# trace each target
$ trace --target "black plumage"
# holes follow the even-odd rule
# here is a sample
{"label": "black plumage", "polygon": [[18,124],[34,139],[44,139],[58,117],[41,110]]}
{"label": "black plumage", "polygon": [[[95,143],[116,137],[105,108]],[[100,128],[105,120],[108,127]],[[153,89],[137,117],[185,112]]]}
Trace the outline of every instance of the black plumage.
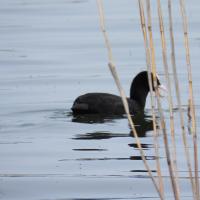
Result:
{"label": "black plumage", "polygon": [[[121,115],[125,113],[125,112],[122,101],[120,96],[115,95],[106,93],[88,93],[78,97],[74,102],[72,108],[71,108],[74,114],[97,114],[108,115],[106,114],[113,115]],[[130,113],[133,114],[144,111],[147,96],[150,90],[148,79],[148,75],[147,71],[142,71],[133,79],[130,90],[130,98],[127,98],[128,103],[129,107]],[[160,83],[160,82],[158,78],[157,79],[157,84],[159,87]]]}

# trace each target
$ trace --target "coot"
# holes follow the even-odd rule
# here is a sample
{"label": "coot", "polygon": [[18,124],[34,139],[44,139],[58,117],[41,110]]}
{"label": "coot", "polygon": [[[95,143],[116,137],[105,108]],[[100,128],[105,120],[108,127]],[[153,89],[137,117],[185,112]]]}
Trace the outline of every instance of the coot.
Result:
{"label": "coot", "polygon": [[[106,93],[87,93],[76,98],[76,99],[73,104],[72,108],[73,114],[90,114],[111,115],[121,115],[125,113],[125,112],[122,101],[120,96],[115,95]],[[144,110],[145,105],[147,96],[150,90],[148,79],[148,72],[146,71],[142,71],[133,79],[130,90],[130,98],[127,98],[127,99],[129,106],[130,112],[131,114],[135,114],[141,112],[145,111]],[[161,85],[159,80],[157,76],[157,84],[159,88]],[[154,86],[153,88],[153,92],[155,90]]]}

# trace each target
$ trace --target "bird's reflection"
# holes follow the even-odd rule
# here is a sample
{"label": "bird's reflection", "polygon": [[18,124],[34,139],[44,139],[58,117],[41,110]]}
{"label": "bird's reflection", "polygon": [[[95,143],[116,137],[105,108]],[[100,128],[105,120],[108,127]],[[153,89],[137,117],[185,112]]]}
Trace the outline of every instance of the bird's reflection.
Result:
{"label": "bird's reflection", "polygon": [[[146,133],[153,130],[153,120],[150,118],[151,117],[143,113],[133,116],[132,117],[133,122],[135,126],[135,128],[139,137],[146,137]],[[130,132],[130,136],[133,136],[133,134],[131,130]]]}
{"label": "bird's reflection", "polygon": [[85,123],[93,124],[94,123],[99,123],[114,122],[114,120],[119,119],[120,119],[124,118],[123,114],[122,116],[104,115],[106,116],[102,115],[92,114],[73,114],[72,122]]}
{"label": "bird's reflection", "polygon": [[[86,115],[72,115],[72,122],[83,123],[87,123],[91,124],[98,123],[116,123],[118,120],[127,118],[124,115],[120,116],[109,116],[85,114]],[[153,122],[150,116],[144,113],[141,113],[131,117],[135,125],[136,130],[139,137],[146,137],[146,133],[149,131],[153,130]],[[100,132],[96,131],[98,132],[91,133],[87,133],[83,135],[78,135],[77,138],[73,138],[76,139],[108,139],[114,137],[126,137],[133,136],[131,130],[129,134],[120,133]]]}

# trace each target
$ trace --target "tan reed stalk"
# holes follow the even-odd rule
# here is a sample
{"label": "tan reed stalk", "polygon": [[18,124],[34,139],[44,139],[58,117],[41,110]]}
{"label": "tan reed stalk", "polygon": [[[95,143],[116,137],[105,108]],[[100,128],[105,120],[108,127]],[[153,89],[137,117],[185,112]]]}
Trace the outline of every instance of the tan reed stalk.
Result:
{"label": "tan reed stalk", "polygon": [[191,114],[192,124],[192,130],[194,150],[194,159],[195,183],[196,195],[196,199],[200,200],[199,187],[199,176],[198,172],[199,168],[198,165],[198,141],[196,129],[196,120],[195,107],[193,93],[192,73],[192,68],[190,58],[189,40],[188,35],[188,26],[185,7],[185,2],[184,0],[180,0],[180,4],[181,12],[183,23],[184,37],[184,41],[186,52],[186,60],[188,73],[189,91],[189,106],[191,113],[188,114]]}
{"label": "tan reed stalk", "polygon": [[130,126],[132,130],[133,135],[136,140],[137,145],[140,152],[141,157],[143,161],[145,168],[146,168],[149,175],[161,200],[165,200],[164,199],[162,191],[160,191],[158,186],[157,185],[156,181],[152,174],[152,172],[146,160],[144,152],[142,148],[141,143],[137,134],[137,132],[136,130],[130,114],[128,105],[126,97],[124,92],[121,86],[118,75],[117,74],[115,66],[111,63],[109,63],[109,67],[113,76],[119,91],[122,98],[122,99],[126,113],[129,123]]}
{"label": "tan reed stalk", "polygon": [[[177,180],[177,174],[176,155],[176,146],[174,132],[174,124],[173,107],[173,103],[171,93],[171,86],[170,82],[168,65],[167,60],[167,52],[165,36],[164,29],[163,19],[161,5],[160,0],[157,0],[157,3],[159,23],[161,38],[162,50],[162,54],[164,66],[165,76],[167,84],[168,90],[168,100],[170,115],[170,127],[172,140],[172,144],[173,148],[172,153],[173,162],[171,164],[170,162],[169,168],[171,179],[173,189],[175,197],[175,199],[180,199],[180,193]],[[170,160],[170,157],[169,158]],[[171,163],[171,160],[170,161]]]}
{"label": "tan reed stalk", "polygon": [[[147,60],[146,60],[148,68],[149,76],[148,74],[150,88],[151,106],[152,110],[153,124],[153,128],[154,132],[153,136],[154,140],[155,154],[157,158],[156,161],[157,171],[159,179],[158,181],[159,183],[159,187],[162,194],[164,194],[164,187],[162,178],[162,174],[160,165],[159,152],[159,147],[157,138],[159,134],[156,125],[155,104],[155,99],[153,95],[151,71],[152,71],[151,65],[155,65],[155,56],[153,40],[152,29],[151,21],[151,17],[150,0],[147,0],[146,8],[147,12],[148,25],[148,29],[150,44],[150,51],[149,51],[147,40],[146,30],[145,19],[145,14],[144,16],[142,5],[139,7],[141,8],[140,11],[141,21],[143,25],[143,34],[146,48],[146,56]],[[157,72],[152,73],[155,75],[156,73]],[[151,59],[149,58],[150,56],[151,58]]]}
{"label": "tan reed stalk", "polygon": [[[172,8],[172,4],[171,0],[168,0],[168,4],[169,22],[170,39],[171,51],[171,60],[173,72],[174,84],[175,84],[176,96],[177,101],[178,105],[179,114],[181,126],[182,131],[182,135],[186,135],[185,131],[184,120],[183,113],[181,107],[181,99],[180,94],[179,83],[177,73],[176,67],[175,50],[174,36],[173,31],[173,25]],[[178,172],[177,173],[178,175]]]}
{"label": "tan reed stalk", "polygon": [[163,199],[161,192],[160,192],[154,177],[153,176],[150,168],[146,160],[144,152],[141,145],[140,140],[138,137],[135,127],[130,114],[128,105],[126,97],[123,89],[120,83],[120,81],[114,64],[113,63],[113,58],[111,48],[111,46],[109,42],[105,27],[105,21],[103,9],[102,0],[97,0],[97,3],[99,11],[99,16],[100,20],[101,30],[103,33],[107,49],[108,49],[108,53],[109,63],[108,65],[115,81],[121,96],[126,114],[129,122],[130,127],[131,125],[132,132],[136,140],[137,145],[139,149],[141,157],[144,163],[145,168],[146,168],[151,179],[154,185],[156,190],[158,193],[160,198]]}
{"label": "tan reed stalk", "polygon": [[165,35],[164,28],[162,13],[161,4],[160,5],[160,0],[157,1],[158,7],[158,13],[160,30],[162,47],[162,52],[164,67],[165,74],[165,78],[167,83],[168,93],[168,102],[170,114],[170,129],[172,145],[172,159],[173,163],[174,175],[177,192],[177,198],[180,198],[180,194],[178,180],[177,164],[176,159],[177,161],[176,150],[175,133],[174,120],[173,107],[173,103],[172,96],[170,79],[169,74],[169,69],[167,59],[167,51]]}
{"label": "tan reed stalk", "polygon": [[[158,105],[161,122],[161,126],[162,128],[164,140],[165,146],[166,155],[169,169],[170,173],[171,183],[172,181],[172,186],[174,194],[177,200],[178,198],[178,194],[176,184],[176,182],[174,178],[173,169],[173,164],[171,161],[169,148],[167,134],[166,130],[164,117],[160,101],[158,91],[157,92],[157,103]],[[149,58],[150,56],[147,50],[148,49],[148,45],[146,39],[146,31],[145,26],[146,28],[143,8],[142,1],[138,0],[139,8],[140,8],[141,22],[143,33],[146,50],[146,57]],[[156,88],[157,84],[156,77],[154,74],[154,85]],[[153,66],[152,64],[153,71],[156,72],[156,67],[155,62]],[[147,68],[149,64],[147,62]],[[154,55],[154,59],[155,61],[155,57]]]}
{"label": "tan reed stalk", "polygon": [[192,131],[195,135],[196,133],[196,121],[195,112],[194,99],[193,95],[192,78],[192,68],[190,58],[189,40],[188,35],[188,30],[187,19],[186,15],[185,4],[184,0],[180,0],[180,5],[182,18],[183,22],[184,40],[185,47],[186,51],[186,58],[188,74],[189,90],[189,104],[191,112],[192,126]]}

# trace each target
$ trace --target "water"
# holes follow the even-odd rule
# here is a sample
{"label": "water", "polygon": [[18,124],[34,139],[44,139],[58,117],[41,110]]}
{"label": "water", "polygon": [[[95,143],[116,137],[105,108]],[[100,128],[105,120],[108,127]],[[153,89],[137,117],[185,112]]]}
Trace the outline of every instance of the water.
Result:
{"label": "water", "polygon": [[[73,117],[70,110],[74,99],[81,94],[94,91],[114,93],[118,93],[116,87],[107,67],[107,56],[102,35],[99,29],[96,1],[92,0],[45,0],[41,1],[9,0],[0,0],[1,5],[0,10],[0,102],[0,198],[6,200],[17,199],[21,200],[34,199],[50,200],[83,199],[157,199],[158,197],[142,163],[135,141],[130,135],[130,130],[125,118],[114,118]],[[126,0],[110,0],[105,2],[106,21],[117,67],[124,88],[127,94],[129,93],[130,82],[137,72],[145,69],[145,56],[142,37],[140,30],[138,6],[136,1]],[[197,120],[197,127],[200,119],[199,112],[200,107],[199,102],[199,49],[200,45],[199,28],[199,12],[200,5],[197,0],[192,0],[187,4],[190,26],[190,38]],[[156,176],[155,155],[153,145],[150,104],[148,99],[145,119],[139,117],[134,119],[141,137],[141,142],[154,175]],[[185,64],[180,18],[178,14],[174,17],[175,23],[178,73],[181,82],[183,109],[187,121],[187,72]],[[181,179],[182,199],[191,199],[191,193],[183,155],[182,143],[180,137],[180,130],[177,125],[177,154]],[[168,174],[162,138],[160,135],[160,154],[167,199],[173,199]],[[164,81],[159,39],[159,31],[154,30],[155,42],[157,49],[157,58],[158,70],[163,83]],[[166,116],[168,112],[166,100],[162,100]],[[178,4],[174,2],[174,13],[178,12]],[[157,24],[156,11],[153,22]],[[165,13],[167,8],[164,2],[163,7]],[[192,141],[189,135],[188,142]],[[175,124],[179,123],[178,117]],[[164,21],[167,22],[167,14]],[[186,128],[188,125],[185,120]]]}

